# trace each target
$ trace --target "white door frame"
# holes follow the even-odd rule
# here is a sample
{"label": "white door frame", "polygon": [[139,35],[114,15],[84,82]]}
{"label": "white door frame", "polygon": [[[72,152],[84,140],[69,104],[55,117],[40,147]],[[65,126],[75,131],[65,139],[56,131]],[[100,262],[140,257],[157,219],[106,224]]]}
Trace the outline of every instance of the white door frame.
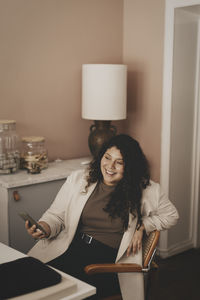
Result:
{"label": "white door frame", "polygon": [[195,86],[194,121],[194,127],[193,150],[193,154],[192,177],[192,185],[191,198],[192,202],[191,213],[191,222],[190,226],[191,230],[190,234],[192,238],[194,245],[194,247],[199,247],[198,242],[199,244],[198,229],[199,207],[199,201],[200,169],[200,114],[200,106],[199,102],[200,96],[200,88],[199,90],[200,84],[200,19],[198,22],[197,50],[198,48],[197,54],[197,58],[196,79]]}
{"label": "white door frame", "polygon": [[[165,25],[164,48],[164,55],[163,78],[163,92],[162,115],[161,149],[161,173],[160,181],[162,186],[167,194],[169,193],[169,185],[170,163],[170,139],[171,117],[172,95],[172,87],[173,65],[173,58],[174,36],[174,12],[176,8],[191,6],[196,5],[200,5],[200,0],[165,0]],[[195,247],[197,240],[197,233],[198,211],[198,201],[193,201],[192,205],[191,214],[192,214],[191,219],[191,233],[193,242]],[[200,142],[199,138],[200,126],[198,123],[198,116],[200,116],[200,108],[196,107],[196,114],[194,122],[195,128],[194,134],[195,134],[197,138],[194,147],[194,151],[193,155],[196,159],[199,166],[200,158],[197,149],[200,149]],[[195,198],[199,192],[198,188],[199,186],[199,169],[195,167],[195,163],[193,163],[193,173],[192,178],[194,185],[192,188],[192,198],[195,199]],[[162,233],[160,241],[160,248],[167,248],[167,239],[168,235],[167,231]],[[199,95],[198,87],[196,87],[196,100]],[[199,79],[199,68],[197,71],[197,76]],[[196,101],[196,105],[198,106],[198,101]]]}

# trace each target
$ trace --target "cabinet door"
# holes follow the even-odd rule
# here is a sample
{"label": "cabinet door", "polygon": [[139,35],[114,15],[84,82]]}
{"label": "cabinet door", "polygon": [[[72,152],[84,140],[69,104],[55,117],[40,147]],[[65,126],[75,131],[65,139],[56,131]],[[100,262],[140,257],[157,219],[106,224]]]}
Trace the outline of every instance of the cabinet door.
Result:
{"label": "cabinet door", "polygon": [[[36,242],[32,237],[28,235],[27,231],[26,231],[24,222],[18,214],[20,212],[26,212],[30,214],[37,221],[50,205],[54,199],[66,179],[61,179],[63,180],[59,180],[48,182],[25,186],[16,188],[9,189],[9,199],[8,203],[9,219],[9,245],[14,248],[26,254],[27,252]],[[16,191],[19,199],[15,200],[13,196],[14,192],[16,195]]]}

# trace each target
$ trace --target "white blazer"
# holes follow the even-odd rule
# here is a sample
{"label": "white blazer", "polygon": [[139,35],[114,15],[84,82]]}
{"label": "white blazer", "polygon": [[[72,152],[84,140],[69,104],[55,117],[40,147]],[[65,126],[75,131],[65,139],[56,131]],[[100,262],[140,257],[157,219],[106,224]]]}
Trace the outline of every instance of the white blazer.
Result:
{"label": "white blazer", "polygon": [[[32,256],[46,263],[47,262],[59,256],[65,252],[69,246],[75,234],[83,208],[94,189],[96,185],[96,183],[89,186],[86,192],[85,188],[86,184],[86,175],[84,170],[73,171],[62,186],[50,208],[43,214],[40,220],[47,222],[52,230],[49,239],[39,240],[33,248],[28,253],[28,255]],[[178,217],[178,213],[175,207],[161,190],[159,184],[151,181],[151,185],[146,188],[143,192],[142,203],[142,209],[143,222],[147,234],[155,229],[160,230],[167,229],[176,224]],[[144,300],[143,274],[137,273],[122,273],[118,274],[123,300]],[[142,252],[141,250],[135,255],[126,256],[126,252],[136,228],[137,219],[130,213],[128,229],[123,235],[116,259],[116,263],[135,263],[142,264]]]}

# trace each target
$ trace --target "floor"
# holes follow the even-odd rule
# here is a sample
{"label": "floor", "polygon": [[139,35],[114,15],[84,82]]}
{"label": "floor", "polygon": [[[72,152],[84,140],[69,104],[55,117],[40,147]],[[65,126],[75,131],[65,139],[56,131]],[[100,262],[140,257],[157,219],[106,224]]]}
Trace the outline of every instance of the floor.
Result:
{"label": "floor", "polygon": [[156,283],[156,287],[157,293],[153,300],[200,300],[200,249],[192,249],[185,252],[171,257],[166,259],[162,259],[156,256],[156,260],[159,266],[159,270],[157,274]]}

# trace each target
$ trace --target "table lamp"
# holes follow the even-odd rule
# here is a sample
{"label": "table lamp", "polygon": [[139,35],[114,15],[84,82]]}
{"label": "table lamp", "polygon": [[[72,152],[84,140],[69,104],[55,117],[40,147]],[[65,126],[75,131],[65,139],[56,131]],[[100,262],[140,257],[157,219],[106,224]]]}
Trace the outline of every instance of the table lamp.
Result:
{"label": "table lamp", "polygon": [[112,120],[119,120],[126,119],[127,86],[127,66],[120,64],[84,64],[82,67],[82,118],[87,119],[94,120],[94,124],[90,128],[90,133],[88,139],[88,143],[90,151],[95,158],[98,155],[99,151],[103,144],[116,134],[116,127],[110,124]]}

